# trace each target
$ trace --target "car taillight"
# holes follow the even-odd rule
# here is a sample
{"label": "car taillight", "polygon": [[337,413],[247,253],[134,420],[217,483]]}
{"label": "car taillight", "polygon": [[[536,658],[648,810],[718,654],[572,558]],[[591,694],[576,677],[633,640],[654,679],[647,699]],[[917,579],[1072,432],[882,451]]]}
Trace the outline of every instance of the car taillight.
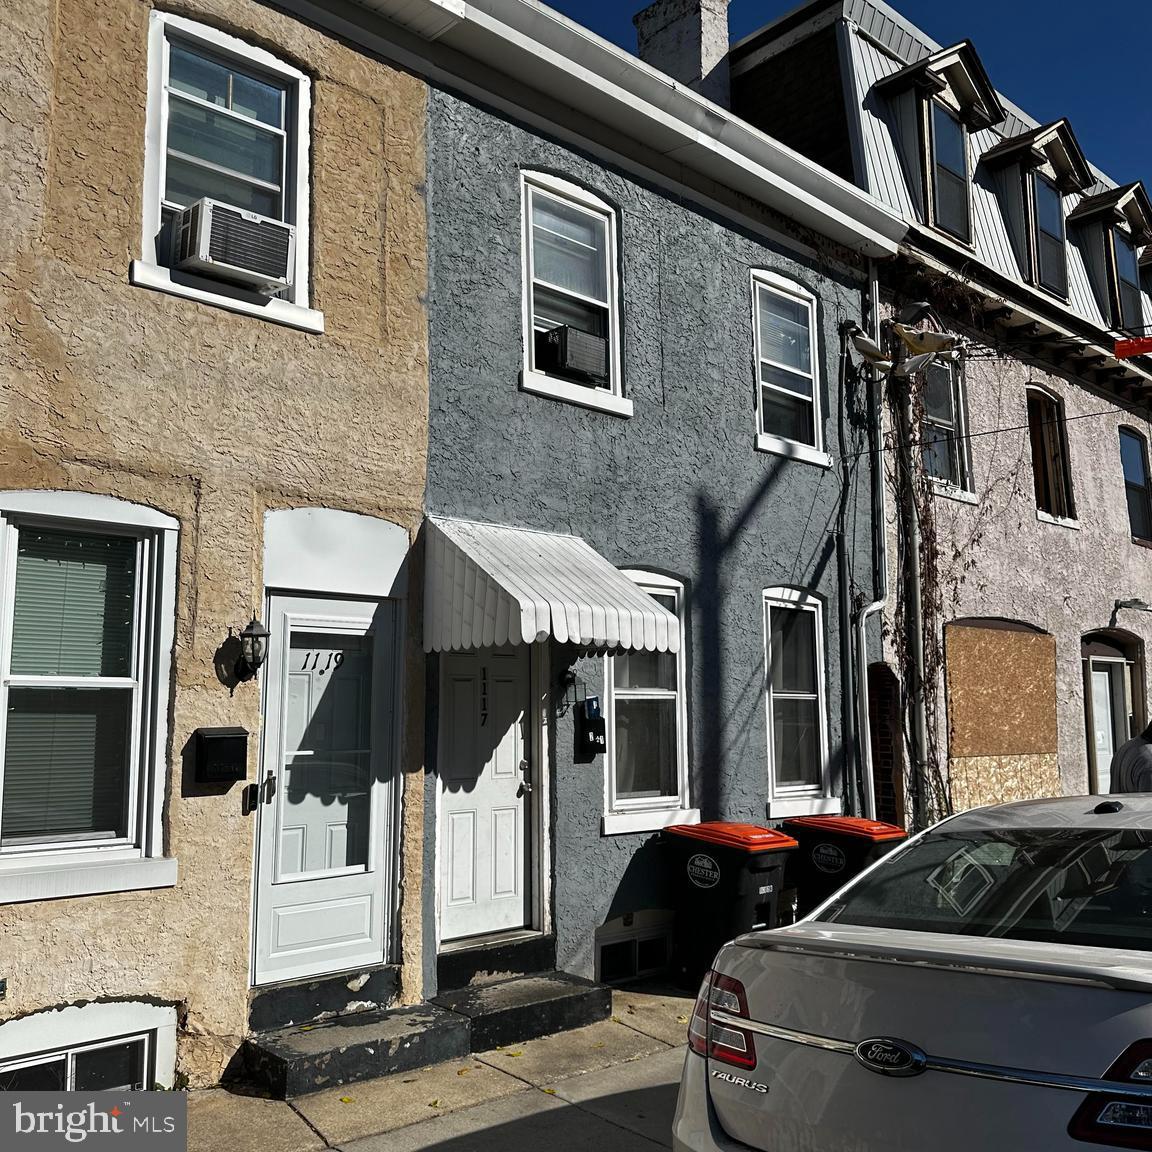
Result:
{"label": "car taillight", "polygon": [[[1069,1135],[1078,1140],[1111,1147],[1152,1150],[1152,1096],[1140,1099],[1122,1095],[1114,1095],[1105,1091],[1089,1095],[1080,1106],[1069,1125]],[[1120,1084],[1142,1085],[1152,1089],[1152,1040],[1142,1040],[1132,1045],[1109,1069],[1102,1079]]]}
{"label": "car taillight", "polygon": [[754,1039],[750,1032],[713,1019],[712,1012],[717,1010],[731,1017],[749,1017],[744,987],[738,980],[710,970],[705,976],[694,1007],[689,1027],[688,1040],[690,1049],[697,1054],[745,1069],[756,1068]]}

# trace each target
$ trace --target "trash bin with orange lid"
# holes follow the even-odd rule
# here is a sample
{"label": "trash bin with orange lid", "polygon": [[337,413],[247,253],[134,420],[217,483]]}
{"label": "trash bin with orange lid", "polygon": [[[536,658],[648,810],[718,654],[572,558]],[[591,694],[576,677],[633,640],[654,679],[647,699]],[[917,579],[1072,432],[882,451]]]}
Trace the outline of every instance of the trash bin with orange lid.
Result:
{"label": "trash bin with orange lid", "polygon": [[786,833],[756,825],[715,821],[691,825],[674,825],[663,830],[673,874],[676,921],[673,973],[684,987],[696,987],[720,947],[736,936],[755,929],[776,927],[777,904],[788,857],[798,843]]}
{"label": "trash bin with orange lid", "polygon": [[788,886],[797,888],[797,916],[804,916],[871,864],[907,838],[907,832],[898,826],[866,818],[828,815],[787,818],[781,826],[797,841],[799,848],[792,858],[789,871]]}

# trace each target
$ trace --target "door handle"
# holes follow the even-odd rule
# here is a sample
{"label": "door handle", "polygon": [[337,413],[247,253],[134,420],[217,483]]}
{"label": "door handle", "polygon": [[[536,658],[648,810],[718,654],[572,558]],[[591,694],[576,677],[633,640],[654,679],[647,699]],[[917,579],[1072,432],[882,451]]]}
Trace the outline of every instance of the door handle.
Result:
{"label": "door handle", "polygon": [[276,791],[276,778],[273,770],[268,770],[264,781],[261,786],[262,796],[262,802],[266,804],[270,803],[275,795]]}
{"label": "door handle", "polygon": [[[532,784],[526,778],[522,780],[518,787],[517,798],[521,798],[532,791]],[[530,769],[529,761],[523,759],[519,763],[519,770],[524,778]]]}

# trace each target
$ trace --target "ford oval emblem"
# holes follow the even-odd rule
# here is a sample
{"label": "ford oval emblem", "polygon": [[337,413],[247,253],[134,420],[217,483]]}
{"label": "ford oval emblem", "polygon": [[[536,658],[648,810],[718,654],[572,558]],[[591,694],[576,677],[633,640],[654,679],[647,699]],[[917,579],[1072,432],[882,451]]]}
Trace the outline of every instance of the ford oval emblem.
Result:
{"label": "ford oval emblem", "polygon": [[883,1075],[899,1077],[915,1076],[926,1070],[927,1056],[920,1048],[902,1041],[890,1038],[871,1038],[860,1042],[855,1047],[854,1054],[859,1063],[869,1070]]}

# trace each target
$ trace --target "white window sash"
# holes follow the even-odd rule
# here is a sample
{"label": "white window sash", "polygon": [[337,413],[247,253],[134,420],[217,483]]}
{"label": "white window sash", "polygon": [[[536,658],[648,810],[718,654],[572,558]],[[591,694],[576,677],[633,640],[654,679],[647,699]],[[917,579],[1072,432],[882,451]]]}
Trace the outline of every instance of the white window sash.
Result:
{"label": "white window sash", "polygon": [[[831,784],[828,739],[827,692],[824,655],[823,605],[819,599],[799,589],[776,588],[765,591],[763,599],[765,708],[766,712],[769,803],[773,800],[831,798]],[[815,700],[818,705],[820,784],[783,786],[777,783],[777,767],[775,760],[773,701],[777,699],[794,699]],[[814,616],[815,669],[817,689],[815,693],[782,692],[774,690],[771,681],[771,613],[774,608],[808,611]]]}
{"label": "white window sash", "polygon": [[7,1062],[0,1062],[0,1074],[17,1071],[63,1060],[65,1064],[65,1091],[75,1091],[75,1065],[77,1056],[90,1052],[132,1043],[143,1043],[142,1065],[144,1078],[143,1088],[150,1088],[153,1080],[152,1064],[153,1037],[151,1033],[139,1033],[42,1053],[29,1057]]}
{"label": "white window sash", "polygon": [[[675,597],[675,610],[680,622],[682,637],[679,652],[675,654],[677,690],[638,688],[615,688],[613,657],[604,657],[604,713],[607,730],[607,752],[605,758],[605,817],[610,818],[613,814],[678,811],[689,809],[689,783],[687,765],[687,703],[685,679],[686,667],[686,638],[684,634],[684,588],[680,582],[648,572],[627,570],[622,573],[633,580],[641,590],[651,594]],[[676,792],[644,797],[622,797],[617,795],[617,773],[615,723],[616,704],[617,700],[670,700],[675,702],[676,732]]]}
{"label": "white window sash", "polygon": [[[606,407],[620,415],[631,416],[631,402],[623,398],[621,344],[621,310],[618,268],[619,248],[617,211],[579,186],[549,174],[525,171],[521,175],[522,244],[524,277],[523,307],[524,385],[532,392],[582,404],[587,397],[604,396]],[[533,198],[541,195],[606,221],[605,280],[608,298],[602,301],[556,285],[535,275],[535,247],[533,217]],[[535,290],[537,285],[592,307],[603,309],[607,316],[608,384],[596,386],[577,384],[544,372],[536,366],[534,333],[549,330],[536,319]],[[600,407],[593,399],[586,407]]]}
{"label": "white window sash", "polygon": [[[46,893],[55,883],[53,869],[59,869],[59,882],[74,889],[80,879],[76,870],[86,867],[135,868],[145,860],[160,860],[163,854],[162,816],[167,777],[168,712],[174,627],[178,521],[153,509],[104,496],[69,492],[35,491],[0,493],[0,666],[0,794],[2,798],[8,687],[33,682],[40,687],[50,683],[83,687],[134,687],[129,771],[131,776],[129,822],[130,840],[92,839],[10,845],[0,852],[0,877],[3,902],[21,899],[21,874],[27,871],[30,890]],[[11,666],[11,622],[14,602],[16,545],[20,528],[39,527],[136,537],[139,542],[132,677],[12,677],[7,674]],[[127,876],[90,872],[91,883],[79,884],[83,891],[124,890]],[[149,877],[145,886],[168,886],[176,880],[174,867]]]}
{"label": "white window sash", "polygon": [[[817,330],[817,298],[802,286],[768,270],[753,270],[751,280],[752,315],[755,359],[757,366],[756,393],[757,435],[823,452],[823,421],[819,400],[819,350]],[[806,373],[793,366],[785,365],[764,354],[764,343],[762,337],[760,298],[761,291],[804,306],[808,316],[810,372]],[[766,427],[763,393],[765,387],[811,406],[813,435],[812,443],[794,440]],[[811,382],[811,396],[805,396],[762,379],[759,365],[767,365]]]}

